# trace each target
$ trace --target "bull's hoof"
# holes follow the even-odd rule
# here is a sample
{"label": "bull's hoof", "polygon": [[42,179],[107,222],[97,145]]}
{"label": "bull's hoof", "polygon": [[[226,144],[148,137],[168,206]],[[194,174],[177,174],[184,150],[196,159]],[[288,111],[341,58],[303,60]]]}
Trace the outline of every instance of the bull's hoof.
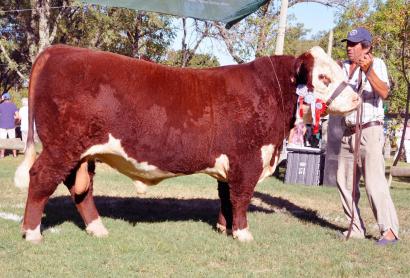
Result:
{"label": "bull's hoof", "polygon": [[42,242],[43,236],[41,235],[40,226],[39,224],[34,230],[27,229],[27,230],[22,229],[23,236],[27,242],[33,243],[34,244],[38,244]]}
{"label": "bull's hoof", "polygon": [[136,180],[134,182],[135,189],[136,187],[137,194],[142,195],[146,194],[147,190],[147,185],[140,181]]}
{"label": "bull's hoof", "polygon": [[227,229],[225,225],[224,227],[222,224],[217,223],[216,225],[216,229],[219,233],[227,235],[232,235],[232,229]]}
{"label": "bull's hoof", "polygon": [[103,224],[100,218],[99,217],[95,220],[94,220],[88,224],[86,228],[86,232],[91,235],[97,237],[104,237],[108,236],[109,232],[108,231]]}
{"label": "bull's hoof", "polygon": [[248,242],[253,241],[253,237],[248,228],[244,228],[246,229],[241,229],[233,231],[233,238],[236,239],[237,239],[242,242]]}

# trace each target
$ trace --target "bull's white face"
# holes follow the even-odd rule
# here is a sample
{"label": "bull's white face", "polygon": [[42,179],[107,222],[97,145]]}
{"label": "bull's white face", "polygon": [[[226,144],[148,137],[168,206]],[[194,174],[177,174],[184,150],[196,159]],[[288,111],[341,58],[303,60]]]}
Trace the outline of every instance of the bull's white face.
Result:
{"label": "bull's white face", "polygon": [[[315,46],[308,52],[314,57],[314,62],[312,74],[312,85],[313,85],[316,97],[321,99],[326,102],[331,96],[336,89],[345,79],[345,77],[342,68],[324,52],[322,48]],[[329,114],[336,114],[343,115],[355,110],[360,103],[360,99],[358,95],[350,86],[346,86],[340,95],[329,105],[328,110]]]}

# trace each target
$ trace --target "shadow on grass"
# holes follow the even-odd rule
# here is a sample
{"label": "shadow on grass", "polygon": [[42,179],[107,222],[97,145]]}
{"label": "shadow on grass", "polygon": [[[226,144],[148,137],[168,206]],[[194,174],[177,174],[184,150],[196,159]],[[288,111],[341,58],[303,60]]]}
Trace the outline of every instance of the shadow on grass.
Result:
{"label": "shadow on grass", "polygon": [[[115,219],[120,219],[128,222],[133,225],[139,222],[153,222],[178,221],[186,221],[191,220],[205,222],[214,227],[215,225],[219,211],[220,201],[212,199],[200,199],[202,198],[190,199],[162,198],[163,199],[152,198],[118,197],[100,196],[95,196],[94,200],[100,216]],[[54,198],[50,199],[45,209],[45,216],[42,220],[43,228],[45,229],[69,221],[74,222],[79,228],[84,228],[84,224],[75,206],[70,197],[64,196]],[[249,212],[257,212],[272,213],[274,210],[269,210],[252,205],[250,205]]]}
{"label": "shadow on grass", "polygon": [[[120,219],[128,222],[133,225],[139,222],[147,222],[152,223],[170,221],[187,221],[192,220],[207,223],[213,227],[215,226],[219,210],[220,203],[219,200],[198,198],[194,199],[158,198],[113,197],[105,196],[95,196],[94,198],[97,209],[102,217],[106,217],[114,219]],[[60,196],[50,199],[45,209],[45,216],[42,220],[43,230],[66,222],[72,222],[82,229],[86,228],[77,210],[70,197],[66,196]],[[254,196],[271,206],[288,211],[292,215],[298,219],[335,230],[342,230],[342,228],[331,223],[319,217],[315,211],[299,207],[291,202],[281,198],[273,197],[267,194],[255,192]],[[248,212],[274,213],[276,209],[267,209],[250,204]]]}
{"label": "shadow on grass", "polygon": [[318,216],[317,211],[300,207],[289,201],[285,199],[278,197],[273,197],[267,194],[259,192],[255,192],[253,196],[260,199],[264,202],[279,209],[283,209],[290,213],[294,217],[304,222],[308,222],[323,227],[338,231],[342,231],[346,229],[334,224]]}

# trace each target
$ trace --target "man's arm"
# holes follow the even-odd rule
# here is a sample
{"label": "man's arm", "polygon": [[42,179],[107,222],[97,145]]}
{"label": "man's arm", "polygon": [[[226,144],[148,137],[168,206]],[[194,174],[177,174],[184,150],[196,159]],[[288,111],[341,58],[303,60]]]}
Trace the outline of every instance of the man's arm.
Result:
{"label": "man's arm", "polygon": [[387,98],[389,93],[389,86],[378,77],[374,70],[372,66],[373,61],[373,57],[371,53],[367,53],[363,58],[359,60],[359,65],[361,69],[366,75],[369,82],[373,89],[383,100]]}
{"label": "man's arm", "polygon": [[377,75],[372,68],[371,68],[369,72],[367,73],[367,77],[373,89],[383,100],[387,98],[389,93],[389,88],[386,83],[381,80],[380,79]]}

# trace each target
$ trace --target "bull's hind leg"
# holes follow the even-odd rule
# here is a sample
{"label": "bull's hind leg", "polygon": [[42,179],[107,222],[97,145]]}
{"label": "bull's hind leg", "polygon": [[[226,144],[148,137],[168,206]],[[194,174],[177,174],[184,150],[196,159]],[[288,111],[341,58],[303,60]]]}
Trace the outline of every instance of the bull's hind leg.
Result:
{"label": "bull's hind leg", "polygon": [[230,199],[229,187],[228,183],[220,181],[218,181],[218,193],[221,203],[220,210],[217,223],[217,230],[223,233],[231,234],[232,232],[232,207]]}
{"label": "bull's hind leg", "polygon": [[40,228],[41,226],[41,220],[45,205],[49,198],[53,193],[58,185],[66,174],[65,173],[66,169],[60,164],[61,162],[55,159],[45,150],[43,151],[33,165],[30,171],[30,181],[25,211],[22,228],[23,235],[28,242],[39,243],[42,239]]}
{"label": "bull's hind leg", "polygon": [[[95,205],[93,195],[93,179],[95,172],[95,161],[85,161],[81,163],[73,170],[64,182],[70,192],[72,198],[86,226],[87,233],[91,234],[98,237],[108,236],[108,231],[104,226]],[[78,186],[79,184],[79,176],[82,181],[87,181],[87,187],[83,190],[79,190]]]}
{"label": "bull's hind leg", "polygon": [[76,195],[81,195],[85,193],[89,188],[91,181],[91,177],[90,173],[89,168],[91,165],[87,162],[89,161],[82,161],[79,166],[76,172],[74,188],[74,191]]}

